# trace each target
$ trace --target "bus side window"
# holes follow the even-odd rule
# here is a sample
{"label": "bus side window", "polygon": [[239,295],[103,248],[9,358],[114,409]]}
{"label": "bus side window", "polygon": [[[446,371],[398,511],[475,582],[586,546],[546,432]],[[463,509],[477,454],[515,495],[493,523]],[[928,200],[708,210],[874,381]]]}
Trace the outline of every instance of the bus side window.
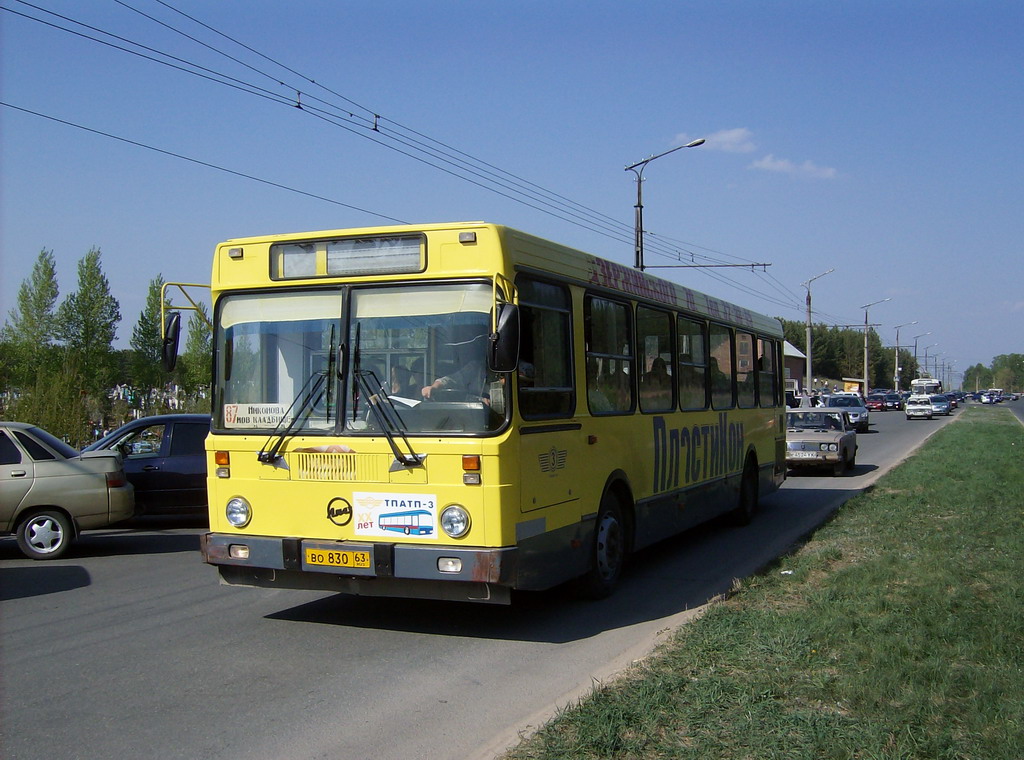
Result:
{"label": "bus side window", "polygon": [[729,409],[735,406],[734,388],[735,384],[735,367],[732,331],[727,326],[712,324],[710,328],[710,372],[712,403],[713,409]]}
{"label": "bus side window", "polygon": [[757,361],[760,406],[765,407],[771,407],[779,404],[778,395],[778,382],[776,370],[776,342],[759,337],[757,341],[758,349],[758,363]]}
{"label": "bus side window", "polygon": [[685,410],[697,410],[706,409],[708,405],[707,384],[707,366],[706,327],[703,323],[681,317],[678,320],[678,381],[681,408]]}
{"label": "bus side window", "polygon": [[757,388],[754,355],[754,337],[751,333],[737,331],[735,344],[736,350],[736,364],[737,394],[738,406],[742,408],[752,408],[757,405],[756,396]]}
{"label": "bus side window", "polygon": [[[634,407],[635,366],[631,336],[631,310],[629,305],[589,295],[584,302],[587,362],[588,398],[602,398],[608,402],[610,413],[631,413]],[[601,413],[601,409],[591,406],[591,412]]]}
{"label": "bus side window", "polygon": [[674,391],[674,378],[671,370],[675,365],[673,353],[672,326],[672,318],[668,313],[641,306],[637,310],[637,344],[642,352],[642,372],[640,378],[640,409],[645,412],[669,411],[675,408]]}
{"label": "bus side window", "polygon": [[572,416],[575,405],[575,395],[573,365],[571,298],[565,287],[520,276],[517,280],[521,325],[520,334],[521,338],[519,364],[517,375],[519,409],[523,419],[551,418]]}

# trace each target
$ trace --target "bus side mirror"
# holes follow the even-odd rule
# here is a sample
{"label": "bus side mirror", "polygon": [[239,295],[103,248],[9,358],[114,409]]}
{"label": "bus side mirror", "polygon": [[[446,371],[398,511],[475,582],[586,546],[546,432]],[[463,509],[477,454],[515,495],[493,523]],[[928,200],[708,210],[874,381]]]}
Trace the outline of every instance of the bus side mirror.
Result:
{"label": "bus side mirror", "polygon": [[172,312],[168,317],[164,326],[163,338],[161,352],[162,365],[167,372],[173,371],[176,365],[180,336],[180,323],[181,317],[180,312]]}
{"label": "bus side mirror", "polygon": [[491,336],[491,345],[489,357],[489,369],[495,372],[511,372],[517,367],[518,363],[520,344],[520,323],[518,307],[514,304],[509,302],[502,302],[497,306],[496,325],[496,331]]}

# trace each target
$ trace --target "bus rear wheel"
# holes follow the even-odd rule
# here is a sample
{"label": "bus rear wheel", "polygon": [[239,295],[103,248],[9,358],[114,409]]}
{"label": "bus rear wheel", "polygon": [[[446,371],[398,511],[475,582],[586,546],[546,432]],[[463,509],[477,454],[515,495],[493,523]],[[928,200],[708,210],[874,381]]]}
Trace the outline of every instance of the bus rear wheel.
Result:
{"label": "bus rear wheel", "polygon": [[580,581],[581,594],[590,599],[604,599],[612,594],[622,573],[626,555],[627,535],[621,506],[615,496],[607,492],[602,499],[596,523],[591,553],[591,566],[587,573]]}
{"label": "bus rear wheel", "polygon": [[759,495],[758,472],[756,463],[752,458],[748,458],[741,477],[738,501],[737,505],[729,515],[731,523],[738,526],[748,525],[752,520],[758,508]]}

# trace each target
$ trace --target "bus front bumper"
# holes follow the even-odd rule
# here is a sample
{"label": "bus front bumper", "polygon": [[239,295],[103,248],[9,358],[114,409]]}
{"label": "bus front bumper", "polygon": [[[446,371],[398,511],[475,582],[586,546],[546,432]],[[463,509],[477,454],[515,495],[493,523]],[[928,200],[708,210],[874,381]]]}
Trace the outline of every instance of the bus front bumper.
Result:
{"label": "bus front bumper", "polygon": [[[334,591],[359,595],[461,600],[508,604],[517,575],[518,551],[516,547],[496,548],[460,548],[414,544],[374,543],[208,533],[201,537],[201,551],[204,562],[218,567],[222,582],[230,585]],[[328,556],[333,564],[323,563]]]}

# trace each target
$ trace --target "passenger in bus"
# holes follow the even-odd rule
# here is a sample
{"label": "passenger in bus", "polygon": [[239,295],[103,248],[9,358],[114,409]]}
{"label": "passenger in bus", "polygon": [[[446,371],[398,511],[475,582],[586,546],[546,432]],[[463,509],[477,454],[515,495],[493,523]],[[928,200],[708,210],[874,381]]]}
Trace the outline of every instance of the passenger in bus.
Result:
{"label": "passenger in bus", "polygon": [[655,357],[651,363],[651,367],[642,380],[640,392],[641,396],[641,407],[645,409],[663,409],[671,406],[671,377],[668,372],[666,363],[662,357]]}

